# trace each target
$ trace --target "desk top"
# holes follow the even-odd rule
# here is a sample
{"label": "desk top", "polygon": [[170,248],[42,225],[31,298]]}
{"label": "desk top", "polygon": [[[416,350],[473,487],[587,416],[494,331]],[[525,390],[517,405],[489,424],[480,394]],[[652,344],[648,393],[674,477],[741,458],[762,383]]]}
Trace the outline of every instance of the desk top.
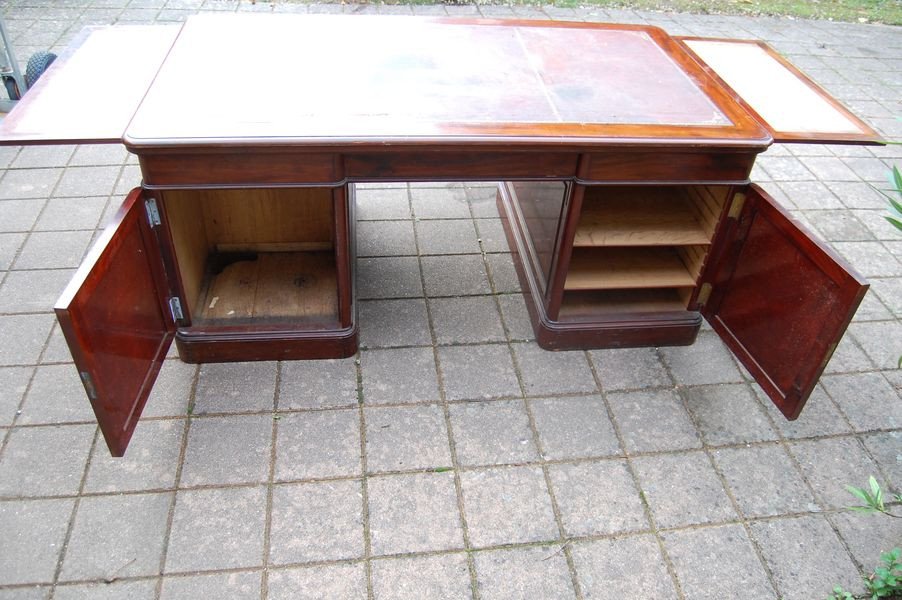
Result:
{"label": "desk top", "polygon": [[135,146],[152,142],[227,139],[238,142],[251,139],[350,142],[368,139],[437,141],[498,138],[699,137],[766,141],[767,133],[740,112],[662,30],[646,27],[515,21],[458,21],[394,17],[290,16],[275,18],[263,15],[232,16],[212,15],[188,20],[126,132],[127,141]]}
{"label": "desk top", "polygon": [[[637,145],[763,149],[781,134],[767,124],[768,114],[781,115],[780,92],[767,86],[777,68],[802,82],[788,92],[802,99],[793,115],[823,114],[794,141],[866,141],[876,134],[800,74],[766,55],[739,61],[743,90],[770,103],[759,115],[742,97],[707,64],[701,42],[691,47],[654,27],[565,22],[364,16],[227,14],[194,16],[180,27],[109,27],[84,37],[56,61],[0,126],[0,143],[123,142],[136,152],[170,147],[285,146],[347,150],[391,146],[568,149]],[[827,108],[817,114],[806,107],[812,102]],[[749,65],[763,65],[760,78]],[[731,61],[720,68],[731,71]]]}

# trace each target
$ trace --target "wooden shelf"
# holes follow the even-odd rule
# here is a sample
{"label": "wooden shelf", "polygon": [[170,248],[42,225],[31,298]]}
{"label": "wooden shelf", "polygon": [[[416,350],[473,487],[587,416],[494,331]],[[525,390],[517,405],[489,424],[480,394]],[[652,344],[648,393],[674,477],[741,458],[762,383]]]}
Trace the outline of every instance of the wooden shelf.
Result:
{"label": "wooden shelf", "polygon": [[579,226],[574,237],[574,247],[620,246],[702,245],[710,243],[712,230],[702,210],[704,206],[697,193],[689,193],[684,186],[650,187],[633,186],[627,187],[612,186],[590,188],[586,190]]}
{"label": "wooden shelf", "polygon": [[234,322],[244,319],[267,320],[290,319],[297,320],[308,319],[319,320],[336,318],[338,313],[335,259],[331,251],[312,252],[274,252],[215,254],[208,259],[208,275],[195,312],[195,320],[202,323],[215,322]]}
{"label": "wooden shelf", "polygon": [[610,248],[574,249],[568,274],[564,286],[565,290],[588,290],[691,287],[695,285],[695,276],[689,272],[678,251],[672,247],[652,247],[620,248]]}
{"label": "wooden shelf", "polygon": [[692,288],[651,288],[645,289],[589,291],[579,291],[565,292],[558,318],[565,321],[596,321],[604,315],[635,313],[662,313],[686,310],[688,298],[691,294]]}

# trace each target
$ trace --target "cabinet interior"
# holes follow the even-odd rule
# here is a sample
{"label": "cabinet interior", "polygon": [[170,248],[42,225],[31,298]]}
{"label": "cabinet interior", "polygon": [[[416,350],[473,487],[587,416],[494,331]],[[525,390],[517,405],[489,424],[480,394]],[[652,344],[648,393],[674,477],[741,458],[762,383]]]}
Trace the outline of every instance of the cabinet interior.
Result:
{"label": "cabinet interior", "polygon": [[560,319],[577,320],[603,313],[658,312],[687,309],[706,260],[729,190],[729,186],[592,186],[586,188],[565,283]]}
{"label": "cabinet interior", "polygon": [[330,188],[276,188],[271,189],[201,190],[167,191],[163,197],[178,268],[192,325],[251,322],[258,324],[289,319],[334,322],[338,313],[338,300],[334,235],[333,194]]}

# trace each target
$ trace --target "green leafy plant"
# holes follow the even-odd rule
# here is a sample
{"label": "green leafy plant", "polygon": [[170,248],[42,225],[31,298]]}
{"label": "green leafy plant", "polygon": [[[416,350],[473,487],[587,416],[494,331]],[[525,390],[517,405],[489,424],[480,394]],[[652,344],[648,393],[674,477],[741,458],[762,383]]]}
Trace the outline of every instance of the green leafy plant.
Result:
{"label": "green leafy plant", "polygon": [[[890,208],[889,206],[890,215],[885,216],[886,220],[902,232],[902,203],[898,201],[902,200],[902,175],[898,167],[893,166],[890,177],[891,191],[895,194],[891,194],[883,190],[877,190],[889,200]],[[898,196],[898,200],[893,196]]]}
{"label": "green leafy plant", "polygon": [[[881,564],[876,567],[871,575],[864,579],[865,587],[871,600],[878,600],[882,598],[902,598],[902,549],[897,547],[888,552],[880,553]],[[867,513],[879,513],[896,518],[902,518],[902,515],[895,514],[886,507],[883,490],[874,476],[870,476],[868,481],[869,489],[846,485],[846,489],[863,503],[862,505],[847,507],[851,510]],[[854,596],[837,585],[827,600],[854,600]],[[891,498],[897,502],[902,502],[902,494],[893,494]]]}
{"label": "green leafy plant", "polygon": [[[883,491],[874,476],[869,476],[869,483],[870,490],[847,485],[845,489],[865,503],[861,505],[849,507],[850,510],[873,513],[878,512],[896,518],[902,518],[902,515],[898,515],[894,514],[887,509],[884,502],[884,496]],[[893,499],[898,502],[902,502],[902,494],[894,494]]]}

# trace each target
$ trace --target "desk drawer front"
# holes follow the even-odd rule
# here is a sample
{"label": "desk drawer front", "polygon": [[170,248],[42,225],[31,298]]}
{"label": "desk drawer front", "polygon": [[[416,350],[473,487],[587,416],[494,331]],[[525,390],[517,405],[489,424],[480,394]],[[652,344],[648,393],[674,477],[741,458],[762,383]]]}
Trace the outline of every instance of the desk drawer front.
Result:
{"label": "desk drawer front", "polygon": [[179,153],[152,154],[141,156],[140,161],[146,186],[153,187],[214,186],[218,187],[247,186],[323,184],[339,183],[342,179],[338,155],[327,153],[269,153],[236,151],[227,153]]}
{"label": "desk drawer front", "polygon": [[747,181],[757,154],[750,152],[680,152],[661,149],[648,151],[621,151],[588,154],[578,177],[584,183],[630,182],[645,183],[743,182]]}

